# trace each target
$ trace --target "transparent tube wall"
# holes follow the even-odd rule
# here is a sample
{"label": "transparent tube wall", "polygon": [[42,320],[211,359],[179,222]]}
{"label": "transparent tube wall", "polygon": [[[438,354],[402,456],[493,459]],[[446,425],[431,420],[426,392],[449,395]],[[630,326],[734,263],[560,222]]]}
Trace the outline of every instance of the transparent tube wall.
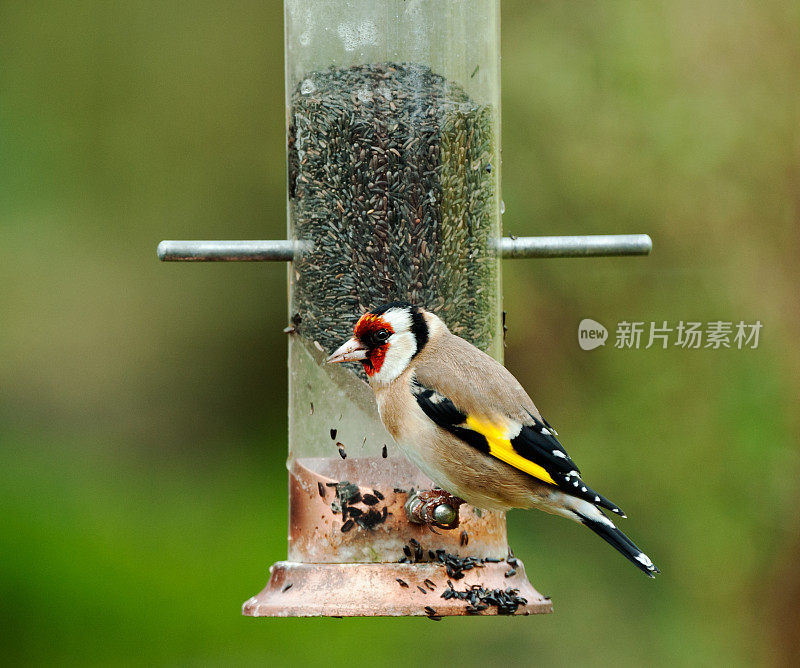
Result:
{"label": "transparent tube wall", "polygon": [[[289,268],[290,316],[296,331],[290,337],[289,469],[293,494],[323,494],[315,486],[320,480],[345,481],[382,490],[419,488],[430,484],[399,453],[379,420],[371,392],[358,365],[325,366],[322,360],[352,334],[353,324],[363,312],[388,301],[409,301],[436,312],[453,330],[499,359],[502,353],[500,314],[500,267],[490,243],[500,235],[499,0],[285,0],[289,238],[304,242],[307,249]],[[388,534],[376,543],[374,532],[364,532],[364,544],[358,544],[357,532],[349,532],[336,557],[338,561],[396,560],[398,549]],[[297,561],[323,560],[310,542],[290,539],[290,558]],[[340,527],[321,528],[315,542],[343,541]]]}

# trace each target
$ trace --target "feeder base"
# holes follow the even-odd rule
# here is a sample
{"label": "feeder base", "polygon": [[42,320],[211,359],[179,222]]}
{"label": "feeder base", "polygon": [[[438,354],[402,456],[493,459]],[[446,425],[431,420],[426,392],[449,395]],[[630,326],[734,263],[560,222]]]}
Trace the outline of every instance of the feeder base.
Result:
{"label": "feeder base", "polygon": [[[433,616],[426,606],[435,611],[435,617],[468,615],[469,601],[441,598],[449,578],[457,591],[463,591],[476,584],[486,589],[515,589],[528,603],[519,605],[514,615],[524,615],[553,612],[551,601],[536,591],[528,581],[522,563],[518,562],[515,575],[504,577],[510,566],[506,563],[489,563],[465,572],[465,577],[456,581],[448,577],[444,566],[437,563],[348,563],[344,564],[276,562],[270,569],[271,576],[267,585],[261,592],[244,603],[242,609],[243,615],[257,617]],[[473,614],[496,615],[499,609],[492,604],[487,609]],[[409,586],[402,586],[398,578]]]}

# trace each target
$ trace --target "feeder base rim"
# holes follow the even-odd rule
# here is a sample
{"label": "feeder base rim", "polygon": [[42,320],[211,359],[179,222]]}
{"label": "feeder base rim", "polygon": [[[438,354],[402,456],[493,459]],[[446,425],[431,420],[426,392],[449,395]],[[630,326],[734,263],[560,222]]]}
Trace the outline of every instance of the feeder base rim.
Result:
{"label": "feeder base rim", "polygon": [[436,563],[351,563],[341,564],[319,563],[277,562],[270,567],[270,578],[266,587],[242,605],[242,615],[256,617],[432,616],[426,606],[434,610],[436,617],[498,615],[497,606],[489,606],[486,610],[471,614],[467,612],[468,601],[440,598],[450,579],[456,590],[463,591],[473,585],[480,585],[487,589],[517,589],[527,603],[519,606],[514,616],[552,613],[552,604],[549,598],[541,595],[528,581],[522,563],[518,560],[514,576],[504,577],[511,567],[506,563],[489,563],[465,572],[465,578],[455,580],[448,576],[443,565]]}

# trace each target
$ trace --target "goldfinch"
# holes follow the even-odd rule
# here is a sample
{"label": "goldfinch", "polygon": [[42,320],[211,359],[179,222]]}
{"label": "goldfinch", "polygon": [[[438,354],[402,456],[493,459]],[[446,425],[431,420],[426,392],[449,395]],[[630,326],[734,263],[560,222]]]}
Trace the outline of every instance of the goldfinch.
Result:
{"label": "goldfinch", "polygon": [[374,392],[381,420],[404,452],[439,488],[465,502],[482,509],[536,508],[577,521],[595,532],[651,578],[659,571],[647,555],[620,531],[601,509],[625,517],[619,507],[586,485],[578,468],[556,438],[557,433],[545,420],[518,381],[504,366],[465,340],[451,333],[438,316],[417,306],[396,301],[364,314],[354,326],[354,336],[328,357],[328,363],[361,362]]}

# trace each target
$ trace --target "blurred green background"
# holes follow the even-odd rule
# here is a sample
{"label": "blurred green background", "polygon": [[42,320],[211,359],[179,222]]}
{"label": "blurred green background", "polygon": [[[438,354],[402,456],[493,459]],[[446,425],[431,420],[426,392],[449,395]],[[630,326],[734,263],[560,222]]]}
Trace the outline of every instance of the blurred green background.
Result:
{"label": "blurred green background", "polygon": [[[656,250],[650,258],[516,261],[504,265],[509,331],[506,363],[526,385],[592,483],[630,512],[625,527],[663,569],[663,577],[650,582],[589,532],[539,513],[510,513],[509,537],[536,587],[553,598],[557,614],[532,618],[315,620],[256,620],[239,617],[240,604],[264,585],[269,564],[286,556],[284,265],[162,265],[154,257],[160,238],[283,238],[285,226],[282,13],[280,2],[73,2],[0,2],[0,626],[5,660],[12,663],[149,664],[404,665],[420,656],[443,665],[780,665],[800,655],[798,473],[800,134],[800,4],[792,2],[503,1],[503,107],[505,231],[514,234],[650,233]],[[619,320],[763,321],[758,350],[579,350],[575,329],[584,316],[613,327]]]}

